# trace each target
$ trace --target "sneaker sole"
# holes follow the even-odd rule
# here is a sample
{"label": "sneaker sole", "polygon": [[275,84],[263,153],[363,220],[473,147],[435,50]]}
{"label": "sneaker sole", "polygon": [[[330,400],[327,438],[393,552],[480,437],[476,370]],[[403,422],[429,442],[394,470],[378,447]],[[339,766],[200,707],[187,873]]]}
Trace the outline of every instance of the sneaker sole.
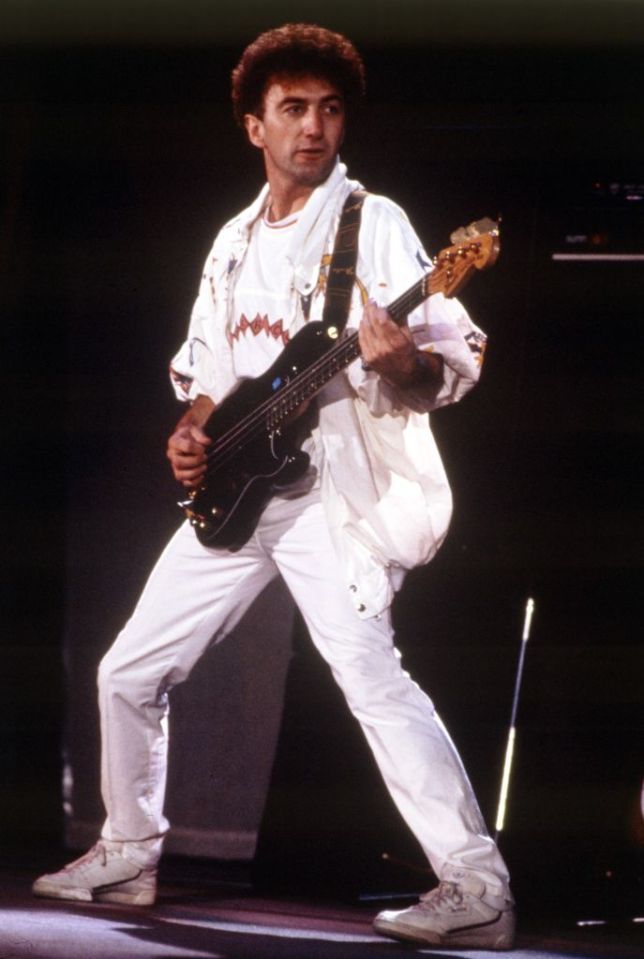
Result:
{"label": "sneaker sole", "polygon": [[101,903],[112,903],[129,905],[150,906],[155,904],[156,900],[156,893],[153,891],[143,890],[137,893],[120,892],[116,891],[96,891],[93,896],[93,901]]}
{"label": "sneaker sole", "polygon": [[58,899],[66,901],[108,903],[145,906],[153,905],[156,900],[156,892],[152,890],[143,890],[136,892],[129,892],[114,890],[98,890],[94,891],[80,887],[63,887],[54,883],[39,881],[32,886],[32,893],[38,897]]}
{"label": "sneaker sole", "polygon": [[[472,927],[444,934],[428,930],[422,930],[416,927],[376,919],[373,924],[375,931],[380,934],[405,941],[458,948],[465,948],[488,949],[498,951],[506,951],[512,949],[514,945],[514,930],[499,929],[495,931],[486,925]],[[496,919],[490,926],[496,925],[500,920]]]}
{"label": "sneaker sole", "polygon": [[91,891],[85,888],[65,887],[61,887],[60,885],[40,880],[33,884],[32,888],[32,892],[35,896],[47,898],[52,898],[70,901],[76,901],[91,902],[93,897]]}

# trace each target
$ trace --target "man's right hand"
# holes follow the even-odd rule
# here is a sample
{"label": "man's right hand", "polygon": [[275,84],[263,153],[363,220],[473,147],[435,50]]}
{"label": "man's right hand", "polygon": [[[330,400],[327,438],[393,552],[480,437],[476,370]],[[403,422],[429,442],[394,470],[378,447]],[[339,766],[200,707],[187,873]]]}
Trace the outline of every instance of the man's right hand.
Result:
{"label": "man's right hand", "polygon": [[208,397],[199,396],[190,409],[179,422],[175,430],[168,440],[167,453],[175,479],[189,490],[199,486],[207,468],[207,448],[212,442],[202,428],[215,406]]}

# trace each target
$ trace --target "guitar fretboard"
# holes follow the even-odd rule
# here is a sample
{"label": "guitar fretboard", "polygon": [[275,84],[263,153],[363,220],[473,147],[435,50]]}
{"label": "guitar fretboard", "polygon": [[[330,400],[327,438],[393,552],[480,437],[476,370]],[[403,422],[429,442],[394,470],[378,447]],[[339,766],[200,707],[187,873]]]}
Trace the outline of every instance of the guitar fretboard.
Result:
{"label": "guitar fretboard", "polygon": [[[269,428],[275,428],[304,402],[312,397],[339,372],[347,366],[360,355],[359,334],[355,331],[344,335],[325,353],[306,370],[296,376],[276,396],[265,403],[262,413]],[[387,311],[397,324],[401,325],[412,310],[429,296],[431,274],[427,274],[388,306]]]}

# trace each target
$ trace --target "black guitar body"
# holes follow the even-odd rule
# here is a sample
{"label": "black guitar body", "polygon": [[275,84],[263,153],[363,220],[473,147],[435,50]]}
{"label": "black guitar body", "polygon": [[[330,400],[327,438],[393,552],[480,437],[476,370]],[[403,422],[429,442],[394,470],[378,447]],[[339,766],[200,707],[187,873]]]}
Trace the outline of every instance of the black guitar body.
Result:
{"label": "black guitar body", "polygon": [[296,447],[297,423],[284,423],[299,405],[291,387],[282,403],[280,394],[325,353],[331,343],[322,323],[313,322],[302,328],[267,371],[255,379],[244,380],[209,417],[204,429],[213,442],[208,449],[208,468],[203,483],[190,499],[179,504],[189,518],[198,538],[206,546],[238,550],[250,537],[264,508],[276,489],[290,485],[305,472],[309,464],[309,456]]}

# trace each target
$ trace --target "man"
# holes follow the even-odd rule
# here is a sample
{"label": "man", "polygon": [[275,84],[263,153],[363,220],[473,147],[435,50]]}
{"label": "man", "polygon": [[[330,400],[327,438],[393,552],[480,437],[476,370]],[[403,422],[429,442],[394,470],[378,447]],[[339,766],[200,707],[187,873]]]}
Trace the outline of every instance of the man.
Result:
{"label": "man", "polygon": [[[429,428],[427,411],[459,399],[477,380],[484,339],[458,303],[438,295],[411,313],[402,329],[375,300],[390,302],[425,274],[429,262],[403,212],[385,197],[365,196],[348,328],[358,328],[361,357],[327,384],[299,420],[310,465],[296,481],[275,490],[247,541],[235,551],[203,545],[186,522],[165,548],[131,618],[100,665],[99,682],[103,745],[102,789],[107,815],[100,840],[83,858],[33,884],[36,895],[149,905],[155,901],[157,865],[168,823],[163,814],[166,759],[165,723],[168,690],[186,678],[204,650],[231,630],[264,584],[280,573],[304,615],[313,642],[329,664],[365,734],[392,797],[423,848],[440,884],[411,909],[378,915],[374,927],[383,934],[414,941],[469,947],[509,948],[513,942],[514,914],[506,867],[487,831],[456,751],[429,700],[402,669],[394,645],[389,605],[407,569],[429,561],[445,537],[451,506],[448,483]],[[330,255],[344,201],[357,187],[338,160],[348,114],[363,93],[363,64],[351,43],[337,34],[310,25],[288,25],[261,35],[244,53],[233,75],[233,108],[252,145],[262,153],[268,182],[255,202],[220,231],[207,261],[187,340],[171,364],[177,394],[190,405],[167,443],[173,475],[190,492],[202,487],[212,440],[203,428],[211,414],[243,379],[261,376],[302,326],[322,316]]]}

